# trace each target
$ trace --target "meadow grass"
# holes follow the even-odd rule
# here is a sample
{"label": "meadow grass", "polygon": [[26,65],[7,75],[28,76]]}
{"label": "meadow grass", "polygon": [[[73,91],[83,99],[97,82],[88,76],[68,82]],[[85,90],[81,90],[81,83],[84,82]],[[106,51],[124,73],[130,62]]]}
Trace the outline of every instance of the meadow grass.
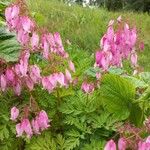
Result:
{"label": "meadow grass", "polygon": [[145,69],[145,71],[150,71],[150,63],[149,65],[150,59],[150,16],[146,13],[139,13],[122,11],[118,12],[108,12],[107,10],[100,8],[91,9],[87,8],[83,8],[77,5],[69,7],[69,6],[56,0],[28,0],[29,9],[31,10],[32,14],[35,18],[37,21],[39,26],[49,28],[47,29],[51,32],[55,32],[57,31],[61,33],[64,42],[64,44],[66,40],[69,40],[76,48],[81,49],[81,50],[91,54],[98,49],[99,49],[99,43],[100,39],[105,32],[106,32],[107,26],[108,23],[110,19],[115,19],[119,16],[121,15],[129,24],[136,25],[138,29],[140,37],[145,43],[145,50],[140,55],[140,63]]}

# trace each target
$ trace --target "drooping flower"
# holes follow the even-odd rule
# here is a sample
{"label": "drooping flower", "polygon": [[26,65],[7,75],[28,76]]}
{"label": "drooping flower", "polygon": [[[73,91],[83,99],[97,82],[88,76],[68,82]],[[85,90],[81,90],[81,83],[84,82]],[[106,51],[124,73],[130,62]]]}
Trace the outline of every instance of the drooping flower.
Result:
{"label": "drooping flower", "polygon": [[131,62],[133,66],[137,66],[137,63],[138,57],[136,53],[132,53],[134,54],[131,54]]}
{"label": "drooping flower", "polygon": [[94,90],[94,84],[92,83],[83,82],[81,88],[83,92],[88,94],[93,92]]}
{"label": "drooping flower", "polygon": [[18,118],[19,114],[19,109],[16,108],[16,107],[12,107],[14,108],[11,108],[11,118],[10,119],[14,121]]}
{"label": "drooping flower", "polygon": [[65,70],[65,75],[68,82],[69,80],[70,84],[72,82],[72,78],[71,74],[68,69]]}
{"label": "drooping flower", "polygon": [[[48,77],[43,77],[42,80],[42,85],[44,89],[48,90],[49,93],[51,93],[55,87],[56,86],[52,86],[54,85],[50,82],[50,79],[52,76]],[[52,80],[52,81],[56,83],[56,80]]]}
{"label": "drooping flower", "polygon": [[4,74],[3,73],[0,77],[0,86],[2,91],[4,92],[6,89],[7,83],[6,78]]}
{"label": "drooping flower", "polygon": [[41,45],[43,49],[43,57],[46,59],[48,59],[49,55],[49,44],[47,39],[47,35],[45,33],[42,37],[42,45]]}
{"label": "drooping flower", "polygon": [[18,5],[13,5],[11,6],[6,8],[5,11],[5,15],[7,23],[7,25],[10,30],[14,29],[18,30],[17,29],[19,25],[19,16],[20,10]]}
{"label": "drooping flower", "polygon": [[33,20],[32,22],[31,19],[29,17],[25,16],[24,16],[22,17],[21,18],[21,22],[23,30],[27,33],[29,33],[33,30],[34,26]]}
{"label": "drooping flower", "polygon": [[26,85],[30,91],[32,91],[34,87],[34,83],[32,79],[30,77],[26,77],[25,80]]}
{"label": "drooping flower", "polygon": [[74,72],[75,72],[75,67],[73,62],[71,61],[67,62],[69,63],[69,69]]}
{"label": "drooping flower", "polygon": [[32,138],[31,137],[33,134],[30,122],[28,119],[23,119],[21,123],[21,128],[23,131],[24,132],[25,132],[28,138]]}
{"label": "drooping flower", "polygon": [[28,33],[27,33],[22,29],[20,29],[17,34],[17,39],[20,44],[24,46],[28,44],[29,42],[29,38],[30,38]]}
{"label": "drooping flower", "polygon": [[118,150],[126,150],[127,146],[127,143],[125,139],[124,138],[120,138],[118,142]]}
{"label": "drooping flower", "polygon": [[41,77],[40,72],[41,72],[39,67],[36,65],[32,65],[34,66],[30,66],[30,76],[34,83],[38,83],[41,79]]}
{"label": "drooping flower", "polygon": [[12,82],[13,81],[15,76],[13,70],[9,68],[6,70],[6,76],[7,80]]}
{"label": "drooping flower", "polygon": [[39,127],[42,131],[48,128],[49,126],[50,128],[50,123],[49,125],[50,121],[48,118],[47,113],[43,110],[41,111],[40,112],[36,119],[37,119],[37,120]]}
{"label": "drooping flower", "polygon": [[19,124],[16,124],[16,129],[17,137],[18,137],[22,136],[23,132],[23,127],[22,129],[21,123],[17,123]]}
{"label": "drooping flower", "polygon": [[39,46],[39,36],[35,31],[32,35],[31,40],[30,38],[31,44],[31,46],[33,50],[37,49]]}
{"label": "drooping flower", "polygon": [[111,140],[107,142],[104,148],[104,150],[116,150],[116,145],[114,141],[112,140]]}
{"label": "drooping flower", "polygon": [[40,134],[40,125],[39,127],[38,119],[33,119],[31,125],[32,123],[33,132],[36,134]]}
{"label": "drooping flower", "polygon": [[18,97],[21,93],[21,82],[19,80],[15,80],[13,83],[13,88],[14,92]]}

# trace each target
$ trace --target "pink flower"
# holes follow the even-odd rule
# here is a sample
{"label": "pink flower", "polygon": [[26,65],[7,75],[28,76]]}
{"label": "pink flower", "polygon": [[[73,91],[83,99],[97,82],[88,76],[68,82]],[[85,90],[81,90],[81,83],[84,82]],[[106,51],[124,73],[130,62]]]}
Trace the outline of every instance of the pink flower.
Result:
{"label": "pink flower", "polygon": [[11,118],[10,119],[14,121],[16,120],[19,115],[19,109],[16,108],[16,107],[12,107],[14,108],[11,108]]}
{"label": "pink flower", "polygon": [[112,57],[112,53],[108,51],[108,52],[101,51],[97,51],[96,54],[96,62],[97,66],[103,69],[104,70],[108,70],[108,69],[111,64]]}
{"label": "pink flower", "polygon": [[66,86],[65,77],[63,73],[61,72],[57,74],[56,77],[57,81],[60,85],[62,88],[62,86]]}
{"label": "pink flower", "polygon": [[54,34],[54,38],[55,42],[58,46],[62,48],[63,46],[61,38],[59,33],[57,32],[55,33]]}
{"label": "pink flower", "polygon": [[5,10],[5,15],[7,23],[8,28],[11,30],[11,29],[15,29],[16,27],[16,30],[19,25],[19,16],[20,10],[18,6],[16,5],[12,5],[14,6],[7,7]]}
{"label": "pink flower", "polygon": [[97,80],[101,79],[101,73],[97,72],[96,74],[96,78]]}
{"label": "pink flower", "polygon": [[30,122],[28,119],[23,119],[21,123],[21,129],[24,130],[22,131],[26,133],[28,138],[30,138],[32,135],[33,134]]}
{"label": "pink flower", "polygon": [[33,30],[34,26],[34,24],[29,17],[25,16],[23,16],[22,18],[21,16],[21,21],[22,27],[25,32],[25,33],[29,33]]}
{"label": "pink flower", "polygon": [[47,35],[44,34],[42,37],[42,43],[43,53],[43,57],[46,59],[48,59],[49,55],[49,44],[47,39]]}
{"label": "pink flower", "polygon": [[18,97],[21,93],[21,85],[20,81],[16,81],[12,84],[14,84],[13,87],[15,93]]}
{"label": "pink flower", "polygon": [[22,136],[23,132],[23,127],[22,129],[21,123],[17,123],[19,124],[16,124],[16,128],[17,136],[18,137]]}
{"label": "pink flower", "polygon": [[13,70],[8,68],[6,71],[6,77],[8,81],[13,81],[15,76]]}
{"label": "pink flower", "polygon": [[4,74],[3,73],[0,77],[0,82],[1,90],[4,92],[6,88],[7,84],[6,78]]}
{"label": "pink flower", "polygon": [[17,39],[20,44],[24,46],[25,45],[29,43],[29,34],[24,31],[25,30],[20,29],[17,34]]}
{"label": "pink flower", "polygon": [[31,46],[34,51],[37,47],[38,49],[39,43],[39,38],[38,34],[34,32],[32,35],[30,42],[31,40]]}
{"label": "pink flower", "polygon": [[34,65],[30,67],[30,76],[34,83],[38,83],[41,79],[41,77],[40,72],[41,72],[39,67],[36,65]]}
{"label": "pink flower", "polygon": [[71,61],[67,62],[69,63],[69,69],[74,72],[75,72],[75,67],[73,62]]}
{"label": "pink flower", "polygon": [[104,150],[116,150],[116,145],[114,141],[112,140],[111,140],[107,142],[104,148]]}
{"label": "pink flower", "polygon": [[127,143],[125,139],[124,138],[120,138],[118,142],[118,150],[126,150],[127,146]]}
{"label": "pink flower", "polygon": [[150,148],[150,143],[145,142],[141,141],[138,143],[138,150],[149,150]]}
{"label": "pink flower", "polygon": [[36,134],[40,134],[40,129],[38,121],[38,119],[33,119],[32,121],[32,125],[34,133]]}
{"label": "pink flower", "polygon": [[25,82],[30,91],[32,91],[34,87],[34,83],[30,77],[26,77]]}
{"label": "pink flower", "polygon": [[[44,89],[48,90],[49,93],[51,93],[55,87],[51,82],[50,79],[52,76],[48,77],[43,77],[42,80],[42,85]],[[55,79],[52,81],[56,83],[56,80]]]}
{"label": "pink flower", "polygon": [[131,54],[131,62],[133,66],[137,66],[137,63],[138,57],[136,53],[132,53],[134,54]]}
{"label": "pink flower", "polygon": [[84,92],[88,94],[93,92],[94,90],[94,84],[92,83],[83,82],[81,88],[83,91]]}
{"label": "pink flower", "polygon": [[47,113],[43,110],[41,111],[40,112],[36,119],[37,119],[38,123],[39,126],[42,131],[45,129],[46,129],[51,126],[49,124],[50,120],[48,118]]}
{"label": "pink flower", "polygon": [[70,72],[66,69],[65,73],[66,71],[65,75],[66,79],[70,82],[72,82],[72,77]]}
{"label": "pink flower", "polygon": [[28,62],[30,55],[31,54],[27,51],[25,51],[22,55],[20,60],[18,65],[17,63],[15,66],[15,71],[19,76],[23,77],[27,76],[28,66]]}
{"label": "pink flower", "polygon": [[150,137],[149,135],[146,139],[146,143],[150,143]]}

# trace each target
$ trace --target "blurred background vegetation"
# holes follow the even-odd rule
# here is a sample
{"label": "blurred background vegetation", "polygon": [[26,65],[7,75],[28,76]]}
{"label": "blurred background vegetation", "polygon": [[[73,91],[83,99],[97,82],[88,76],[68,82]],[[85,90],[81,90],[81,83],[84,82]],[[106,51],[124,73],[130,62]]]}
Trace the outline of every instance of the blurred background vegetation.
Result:
{"label": "blurred background vegetation", "polygon": [[[150,8],[150,0],[89,0],[89,4],[83,0],[26,0],[30,10],[32,17],[34,17],[40,27],[46,28],[51,32],[60,32],[65,45],[67,50],[68,49],[73,52],[83,54],[81,55],[90,56],[87,58],[94,58],[94,52],[99,49],[99,42],[101,38],[107,29],[107,25],[110,19],[115,19],[121,15],[125,21],[133,26],[137,26],[139,37],[139,39],[144,41],[145,45],[145,50],[140,55],[140,63],[142,67],[144,67],[145,71],[150,71],[150,64],[149,66],[150,58],[150,17],[149,12]],[[67,43],[68,39],[72,45],[68,47]],[[81,7],[83,4],[83,2],[87,4],[86,7]],[[0,3],[9,2],[8,0],[4,0]],[[4,17],[2,14],[0,17]],[[9,0],[10,1],[14,0]],[[1,12],[1,7],[0,10]]]}
{"label": "blurred background vegetation", "polygon": [[[145,44],[145,50],[140,55],[140,64],[144,67],[145,71],[150,70],[149,61],[150,63],[150,17],[148,12],[136,11],[130,10],[126,11],[125,9],[114,11],[109,11],[103,7],[95,7],[90,9],[89,7],[81,7],[80,5],[74,4],[72,6],[68,6],[66,3],[55,0],[28,0],[28,6],[32,13],[32,15],[37,21],[39,26],[48,28],[49,32],[56,32],[56,31],[60,32],[63,38],[65,44],[68,39],[72,43],[72,47],[78,51],[82,51],[82,53],[87,53],[91,56],[95,51],[99,49],[99,41],[102,36],[106,31],[108,23],[110,19],[115,19],[121,15],[125,21],[127,21],[132,26],[137,25],[140,40],[143,40]],[[109,2],[116,2],[118,1],[109,0]],[[100,0],[99,3],[101,2],[104,3],[104,1]],[[132,0],[128,0],[130,4]],[[143,7],[142,4],[139,9]],[[142,3],[142,0],[138,1]]]}

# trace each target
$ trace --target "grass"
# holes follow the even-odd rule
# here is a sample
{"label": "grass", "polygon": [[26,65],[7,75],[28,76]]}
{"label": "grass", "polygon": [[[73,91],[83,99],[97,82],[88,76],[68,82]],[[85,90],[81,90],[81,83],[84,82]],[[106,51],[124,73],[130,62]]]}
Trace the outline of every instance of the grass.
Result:
{"label": "grass", "polygon": [[145,71],[150,71],[150,64],[149,66],[150,58],[150,17],[149,15],[145,13],[125,12],[109,12],[106,10],[98,8],[96,9],[83,8],[79,6],[74,6],[70,7],[62,3],[55,0],[28,0],[29,9],[33,12],[32,14],[35,18],[37,21],[39,26],[49,28],[47,29],[51,32],[56,32],[56,31],[60,32],[63,38],[64,42],[64,44],[67,39],[69,39],[72,44],[79,49],[81,49],[86,52],[91,54],[98,49],[99,49],[99,41],[102,36],[105,32],[107,28],[107,25],[110,19],[115,19],[120,15],[128,22],[133,25],[133,24],[136,25],[139,30],[140,37],[144,40],[145,44],[145,48],[144,52],[140,55],[140,63],[145,69]]}

